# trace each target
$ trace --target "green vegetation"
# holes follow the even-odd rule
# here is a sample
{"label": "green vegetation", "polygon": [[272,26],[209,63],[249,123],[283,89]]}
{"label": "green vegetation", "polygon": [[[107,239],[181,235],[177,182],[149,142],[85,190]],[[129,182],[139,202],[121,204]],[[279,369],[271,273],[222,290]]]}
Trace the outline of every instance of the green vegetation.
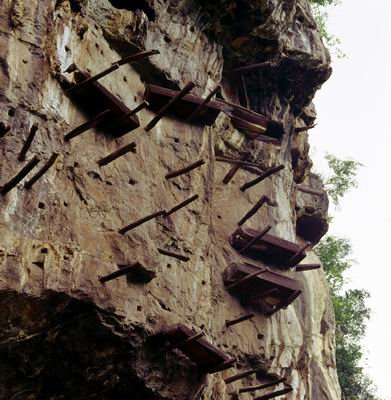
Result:
{"label": "green vegetation", "polygon": [[334,6],[340,4],[341,0],[310,0],[313,12],[314,18],[316,22],[319,31],[325,43],[330,50],[334,50],[335,54],[338,58],[342,58],[346,56],[345,55],[339,46],[341,43],[340,39],[329,33],[327,29],[327,24],[328,14],[325,10],[325,7],[329,6],[334,5]]}
{"label": "green vegetation", "polygon": [[[369,293],[362,289],[351,289],[345,290],[346,280],[344,275],[356,262],[351,258],[352,248],[350,241],[345,238],[339,238],[329,234],[316,246],[315,251],[322,262],[330,288],[331,295],[336,321],[336,355],[337,371],[342,393],[342,400],[379,400],[376,394],[376,389],[370,378],[366,375],[361,363],[363,356],[361,341],[365,334],[367,321],[370,317],[370,310],[366,304]],[[361,164],[353,160],[341,160],[330,154],[326,156],[332,174],[328,179],[324,180],[326,189],[333,202],[337,205],[345,193],[351,188],[357,186],[356,178],[358,169]]]}

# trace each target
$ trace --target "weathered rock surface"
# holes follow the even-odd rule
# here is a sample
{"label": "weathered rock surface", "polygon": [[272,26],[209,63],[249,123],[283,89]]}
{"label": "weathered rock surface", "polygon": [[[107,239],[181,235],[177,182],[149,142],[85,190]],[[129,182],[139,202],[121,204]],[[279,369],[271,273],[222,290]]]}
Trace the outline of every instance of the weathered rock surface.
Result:
{"label": "weathered rock surface", "polygon": [[[218,2],[159,0],[128,2],[117,0],[30,0],[4,0],[0,12],[0,186],[11,179],[34,154],[44,162],[55,152],[60,154],[56,163],[29,191],[21,185],[0,198],[0,399],[193,399],[197,392],[205,399],[229,399],[231,390],[257,382],[256,375],[226,386],[223,378],[261,363],[272,372],[285,376],[294,389],[288,399],[340,399],[334,356],[334,320],[323,270],[295,274],[304,292],[291,306],[268,319],[259,314],[252,320],[227,329],[224,322],[244,313],[242,305],[223,288],[222,273],[230,262],[253,261],[241,256],[227,243],[240,218],[265,194],[278,203],[276,208],[264,206],[246,225],[256,229],[272,224],[272,234],[299,243],[301,210],[307,208],[297,200],[291,154],[294,124],[330,72],[329,57],[320,39],[306,0],[240,1]],[[213,127],[197,127],[167,116],[148,134],[141,128],[115,140],[94,129],[66,143],[63,135],[86,120],[84,113],[64,94],[55,75],[66,70],[72,63],[95,74],[121,57],[143,48],[160,50],[160,55],[133,65],[126,65],[100,81],[131,109],[140,104],[146,81],[176,88],[192,80],[196,85],[194,92],[203,96],[223,80],[223,96],[232,101],[238,98],[237,81],[228,70],[234,66],[265,61],[265,67],[246,75],[250,108],[282,123],[286,131],[281,148],[248,139],[221,114]],[[199,375],[186,357],[175,351],[161,357],[151,344],[151,338],[165,325],[182,323],[198,331],[204,329],[209,340],[239,360],[233,369],[207,376]],[[241,169],[228,186],[221,183],[230,166],[213,160],[216,153],[238,157],[246,152],[266,168],[283,162],[285,169],[243,194],[238,187],[255,176]],[[118,266],[138,261],[155,277],[148,283],[132,282],[123,277],[101,285],[98,278],[116,270]],[[153,220],[123,235],[116,233],[120,227],[158,210],[170,208],[196,193],[200,199],[170,217]],[[137,141],[137,154],[129,154],[100,169],[95,161],[133,140]],[[203,157],[207,164],[170,182],[164,179],[166,172],[189,164]],[[18,160],[18,155],[33,123],[40,127],[24,162]],[[192,257],[187,264],[159,254],[157,246],[173,248]],[[138,114],[143,128],[154,114],[146,109]],[[302,151],[302,177],[307,176],[306,151]],[[311,253],[306,262],[317,261]],[[250,399],[254,397],[245,393],[241,398]],[[302,117],[305,126],[312,122]]]}

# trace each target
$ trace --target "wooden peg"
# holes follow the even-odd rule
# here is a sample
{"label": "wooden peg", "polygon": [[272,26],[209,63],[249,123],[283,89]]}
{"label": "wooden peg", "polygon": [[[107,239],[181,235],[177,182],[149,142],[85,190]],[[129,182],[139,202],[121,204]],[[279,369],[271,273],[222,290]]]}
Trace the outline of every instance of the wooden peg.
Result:
{"label": "wooden peg", "polygon": [[271,393],[255,398],[255,400],[267,400],[275,398],[286,394],[291,392],[293,389],[293,388],[289,386],[290,387],[285,387],[284,389]]}
{"label": "wooden peg", "polygon": [[168,346],[160,351],[165,353],[174,349],[178,348],[182,346],[190,343],[201,338],[201,337],[205,336],[205,332],[200,332],[200,333],[192,335],[186,339],[176,343],[174,343]]}
{"label": "wooden peg", "polygon": [[300,272],[312,270],[319,269],[321,268],[321,265],[319,264],[300,264],[296,266],[296,272]]}
{"label": "wooden peg", "polygon": [[18,174],[3,186],[0,189],[0,194],[4,195],[7,193],[17,185],[40,161],[38,157],[34,156],[22,169]]}
{"label": "wooden peg", "polygon": [[198,199],[200,197],[197,195],[195,195],[181,203],[174,207],[172,209],[165,213],[164,217],[166,218],[168,216],[176,212],[182,208],[186,206],[192,202]]}
{"label": "wooden peg", "polygon": [[25,189],[30,189],[51,167],[55,162],[57,159],[59,155],[58,153],[53,153],[52,155],[44,166],[29,180],[24,184]]}
{"label": "wooden peg", "polygon": [[220,90],[221,86],[219,84],[214,90],[209,93],[209,94],[195,110],[187,119],[186,122],[189,123],[195,119],[195,117],[199,115],[205,108],[215,94]]}
{"label": "wooden peg", "polygon": [[[279,378],[277,380],[263,384],[255,386],[245,387],[239,389],[237,393],[239,394],[244,393],[251,392],[259,390],[261,390],[274,386],[278,385],[286,381],[286,378]],[[230,394],[234,394],[236,393],[232,393]]]}
{"label": "wooden peg", "polygon": [[193,82],[189,82],[186,86],[173,97],[160,109],[156,115],[148,124],[145,128],[146,131],[150,131],[160,120],[167,112],[173,105],[181,99],[195,87],[195,85]]}
{"label": "wooden peg", "polygon": [[163,210],[161,210],[140,219],[122,228],[118,231],[120,234],[124,234],[130,230],[135,228],[139,226],[152,219],[156,218],[160,216],[165,215],[165,211]]}
{"label": "wooden peg", "polygon": [[269,271],[269,268],[264,268],[266,269],[260,269],[260,270],[250,274],[238,280],[226,287],[227,290],[230,290],[252,279],[255,277],[260,275]]}
{"label": "wooden peg", "polygon": [[85,86],[100,79],[105,76],[117,69],[121,66],[153,55],[159,54],[159,50],[153,50],[151,51],[147,51],[134,54],[123,58],[113,63],[110,67],[103,71],[77,84],[66,90],[67,95],[68,94],[73,92],[79,90]]}
{"label": "wooden peg", "polygon": [[284,263],[285,265],[294,267],[301,259],[301,257],[303,253],[307,248],[311,246],[311,243],[307,242],[305,244],[301,246],[297,252],[288,260]]}
{"label": "wooden peg", "polygon": [[19,161],[23,161],[30,147],[38,129],[38,125],[37,124],[33,124],[28,135],[26,140],[18,156],[18,159]]}
{"label": "wooden peg", "polygon": [[266,203],[269,204],[273,204],[267,196],[262,196],[260,200],[255,204],[253,208],[248,211],[245,215],[238,223],[239,226],[243,225],[244,223],[254,215],[255,215],[258,210]]}
{"label": "wooden peg", "polygon": [[244,252],[250,248],[259,240],[266,234],[270,231],[271,227],[269,224],[265,229],[264,229],[257,235],[250,240],[239,252],[239,253],[243,254]]}
{"label": "wooden peg", "polygon": [[[232,167],[223,179],[223,183],[226,184],[228,184],[233,178],[240,168],[241,166],[241,164],[237,164]],[[248,158],[249,154],[250,153],[246,153],[240,158],[242,159],[237,161],[244,161]]]}
{"label": "wooden peg", "polygon": [[103,166],[108,164],[120,157],[128,153],[128,152],[132,152],[135,153],[136,151],[136,143],[132,142],[115,151],[107,156],[97,161],[98,166]]}
{"label": "wooden peg", "polygon": [[232,357],[231,358],[223,362],[215,367],[206,369],[208,370],[205,371],[210,374],[220,372],[228,369],[233,367],[233,364],[237,361],[236,358]]}
{"label": "wooden peg", "polygon": [[68,141],[77,136],[94,127],[100,123],[110,112],[110,110],[105,110],[97,115],[91,119],[80,125],[65,135],[64,138],[65,141]]}
{"label": "wooden peg", "polygon": [[187,256],[179,253],[168,250],[161,248],[159,248],[157,249],[160,254],[168,256],[179,259],[180,260],[186,262],[190,260],[190,257]]}
{"label": "wooden peg", "polygon": [[253,318],[256,315],[253,313],[250,313],[243,315],[235,319],[231,320],[226,320],[226,327],[229,327],[237,324],[248,320]]}
{"label": "wooden peg", "polygon": [[105,129],[110,130],[115,129],[120,126],[126,120],[132,116],[136,114],[143,109],[148,106],[148,103],[144,101],[142,103],[132,110],[125,114],[116,121],[115,121],[111,124],[105,127]]}
{"label": "wooden peg", "polygon": [[225,383],[228,384],[233,382],[244,378],[260,371],[264,371],[264,367],[259,367],[257,368],[256,368],[242,372],[232,376],[225,379],[224,380]]}
{"label": "wooden peg", "polygon": [[243,185],[240,189],[240,190],[244,192],[245,191],[249,188],[253,187],[254,186],[265,179],[266,178],[279,171],[285,168],[285,166],[281,164],[266,171],[259,177]]}
{"label": "wooden peg", "polygon": [[170,172],[171,173],[166,174],[165,179],[171,179],[186,173],[193,170],[194,169],[198,168],[204,164],[205,164],[205,161],[201,159],[201,160],[198,161],[190,165],[179,170]]}
{"label": "wooden peg", "polygon": [[115,279],[119,277],[127,274],[131,272],[136,266],[141,265],[137,262],[125,268],[122,268],[116,271],[105,276],[100,277],[99,280],[102,283]]}

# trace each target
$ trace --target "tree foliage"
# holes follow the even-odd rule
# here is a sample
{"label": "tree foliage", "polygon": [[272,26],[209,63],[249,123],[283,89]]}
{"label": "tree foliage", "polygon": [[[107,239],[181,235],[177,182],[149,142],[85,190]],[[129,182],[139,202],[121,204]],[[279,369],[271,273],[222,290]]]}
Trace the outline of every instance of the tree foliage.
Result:
{"label": "tree foliage", "polygon": [[363,165],[359,162],[351,159],[340,159],[331,154],[327,154],[326,158],[329,167],[331,171],[331,175],[325,179],[323,177],[323,182],[328,195],[337,207],[341,198],[352,188],[357,187],[357,183],[356,179],[359,167]]}
{"label": "tree foliage", "polygon": [[366,304],[369,293],[362,289],[352,289],[344,291],[345,280],[344,273],[354,265],[355,261],[351,258],[352,246],[348,239],[328,235],[316,246],[315,251],[322,262],[331,291],[331,296],[335,314],[336,324],[336,359],[338,376],[342,392],[342,400],[379,400],[376,396],[376,390],[371,380],[365,373],[361,365],[363,354],[361,341],[365,334],[367,322],[370,317],[370,310]]}

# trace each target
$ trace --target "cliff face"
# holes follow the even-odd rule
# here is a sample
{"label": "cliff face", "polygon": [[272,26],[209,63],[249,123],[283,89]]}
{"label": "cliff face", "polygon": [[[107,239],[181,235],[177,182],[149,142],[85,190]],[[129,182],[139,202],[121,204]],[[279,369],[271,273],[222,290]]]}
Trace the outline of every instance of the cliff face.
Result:
{"label": "cliff face", "polygon": [[[260,365],[285,378],[294,387],[288,399],[340,399],[339,388],[335,367],[333,314],[323,271],[278,271],[299,281],[304,292],[292,305],[268,318],[256,312],[253,319],[226,329],[225,322],[249,311],[223,287],[223,272],[231,262],[256,262],[234,251],[228,240],[241,218],[264,194],[277,203],[277,207],[264,206],[245,226],[260,230],[269,224],[273,235],[302,245],[303,239],[316,242],[327,229],[325,196],[297,192],[297,182],[322,190],[309,171],[307,131],[315,119],[311,98],[330,74],[329,57],[317,32],[307,0],[170,1],[72,0],[4,0],[0,12],[0,100],[0,186],[10,180],[35,155],[44,164],[54,152],[59,154],[53,167],[28,190],[22,184],[0,197],[0,399],[228,399],[239,387],[257,385],[257,374],[227,385],[223,378]],[[197,85],[192,92],[204,97],[221,82],[223,98],[231,102],[243,101],[243,87],[231,69],[261,62],[261,67],[244,74],[248,107],[283,125],[285,133],[280,146],[248,139],[222,112],[211,127],[185,123],[181,118],[164,117],[149,133],[142,129],[156,114],[145,108],[137,114],[142,127],[116,139],[95,128],[65,143],[64,135],[88,117],[65,93],[59,82],[59,73],[72,80],[72,74],[63,73],[73,63],[83,70],[98,73],[120,58],[145,49],[158,49],[160,54],[116,70],[99,81],[131,109],[141,104],[146,82],[176,89],[191,81]],[[157,353],[150,339],[164,327],[179,323],[206,333],[206,339],[237,360],[232,369],[206,376],[196,372],[193,364],[179,352]],[[232,165],[215,161],[215,155],[240,158],[244,155],[266,168],[282,163],[286,168],[244,193],[238,187],[257,176],[241,168],[227,186],[221,182]],[[159,217],[121,236],[117,229],[158,210],[166,210],[198,193],[198,200],[167,218]],[[133,262],[142,263],[141,278],[122,277],[103,284],[97,279]],[[96,161],[133,140],[137,145],[136,154],[130,153],[101,168]],[[165,174],[201,159],[207,162],[200,168],[167,182]],[[187,263],[159,254],[157,247],[172,248],[191,257]],[[39,126],[24,161],[17,158],[33,125]],[[263,391],[240,394],[240,399],[251,399]],[[318,262],[310,250],[304,263]]]}

